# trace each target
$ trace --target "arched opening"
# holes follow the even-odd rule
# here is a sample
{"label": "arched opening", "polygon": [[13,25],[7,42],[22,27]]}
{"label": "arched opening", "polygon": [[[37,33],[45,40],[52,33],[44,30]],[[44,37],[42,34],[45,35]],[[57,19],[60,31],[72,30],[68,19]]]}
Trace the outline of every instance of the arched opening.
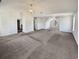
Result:
{"label": "arched opening", "polygon": [[59,30],[59,23],[57,18],[55,17],[51,17],[51,19],[50,17],[46,23],[46,29],[55,30]]}
{"label": "arched opening", "polygon": [[59,29],[59,25],[57,19],[53,19],[50,23],[50,29],[54,30],[58,30]]}

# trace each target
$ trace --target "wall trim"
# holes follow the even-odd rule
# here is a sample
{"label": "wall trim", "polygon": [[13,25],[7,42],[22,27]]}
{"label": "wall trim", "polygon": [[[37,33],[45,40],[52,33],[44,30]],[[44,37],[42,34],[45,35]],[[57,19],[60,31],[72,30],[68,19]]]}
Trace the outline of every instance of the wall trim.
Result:
{"label": "wall trim", "polygon": [[43,14],[39,15],[35,15],[32,17],[48,17],[55,16],[53,17],[58,16],[64,16],[73,15],[75,13],[72,12],[70,13],[58,13],[50,14],[46,15],[46,14],[41,15]]}

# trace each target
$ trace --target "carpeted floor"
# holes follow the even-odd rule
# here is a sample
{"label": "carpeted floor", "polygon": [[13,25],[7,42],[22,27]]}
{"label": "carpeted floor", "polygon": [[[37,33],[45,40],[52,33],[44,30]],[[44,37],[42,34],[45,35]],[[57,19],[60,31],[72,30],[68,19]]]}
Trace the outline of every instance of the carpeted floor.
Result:
{"label": "carpeted floor", "polygon": [[34,38],[43,42],[43,41],[46,42],[45,44],[35,50],[28,59],[77,59],[77,45],[72,34],[71,33],[67,33],[56,31],[51,31],[44,30],[34,33],[30,34],[31,37]]}
{"label": "carpeted floor", "polygon": [[41,30],[39,31],[38,31],[26,34],[27,33],[16,34],[15,36],[15,34],[10,36],[2,37],[0,39],[0,59],[79,59],[77,58],[78,52],[77,54],[78,50],[76,49],[78,49],[77,45],[73,36],[71,33],[67,33],[51,30]]}

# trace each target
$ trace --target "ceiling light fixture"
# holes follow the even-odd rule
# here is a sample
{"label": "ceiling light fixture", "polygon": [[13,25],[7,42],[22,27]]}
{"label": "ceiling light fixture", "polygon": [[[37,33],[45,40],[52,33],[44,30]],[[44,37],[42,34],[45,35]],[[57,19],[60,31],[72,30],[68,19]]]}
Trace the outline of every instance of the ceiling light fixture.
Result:
{"label": "ceiling light fixture", "polygon": [[34,6],[31,4],[30,5],[31,9],[28,11],[31,13],[33,13],[32,7]]}
{"label": "ceiling light fixture", "polygon": [[32,13],[33,11],[34,10],[30,10],[28,11]]}

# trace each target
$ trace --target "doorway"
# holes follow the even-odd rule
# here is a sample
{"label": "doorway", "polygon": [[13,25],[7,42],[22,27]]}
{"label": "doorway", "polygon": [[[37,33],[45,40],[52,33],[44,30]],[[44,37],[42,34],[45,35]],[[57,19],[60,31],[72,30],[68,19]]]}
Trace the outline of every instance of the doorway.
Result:
{"label": "doorway", "polygon": [[19,19],[17,19],[17,33],[19,33],[23,31],[23,25],[21,24],[21,20]]}
{"label": "doorway", "polygon": [[50,31],[51,29],[54,30],[59,30],[59,25],[57,19],[53,19],[50,23]]}

